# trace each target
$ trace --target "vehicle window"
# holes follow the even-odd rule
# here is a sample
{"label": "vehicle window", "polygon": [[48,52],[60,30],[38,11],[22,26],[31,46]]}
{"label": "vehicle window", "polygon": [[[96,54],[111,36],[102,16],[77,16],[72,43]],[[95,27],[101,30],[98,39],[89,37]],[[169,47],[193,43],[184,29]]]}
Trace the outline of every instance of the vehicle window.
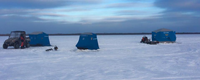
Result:
{"label": "vehicle window", "polygon": [[19,32],[11,32],[10,37],[11,38],[19,38],[21,33]]}

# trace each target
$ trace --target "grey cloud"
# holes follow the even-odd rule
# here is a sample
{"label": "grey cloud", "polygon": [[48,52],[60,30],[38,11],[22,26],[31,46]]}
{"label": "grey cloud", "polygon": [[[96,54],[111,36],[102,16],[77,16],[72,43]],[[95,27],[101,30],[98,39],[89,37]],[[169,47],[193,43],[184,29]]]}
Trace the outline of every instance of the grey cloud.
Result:
{"label": "grey cloud", "polygon": [[200,12],[200,0],[158,0],[155,2],[155,6],[165,9],[168,11],[174,11],[179,12],[177,11],[182,12]]}
{"label": "grey cloud", "polygon": [[[157,17],[159,17],[157,24],[158,22],[159,24],[157,25],[161,26],[166,27],[172,27],[170,28],[174,29],[179,32],[200,32],[200,24],[198,24],[200,20],[200,14],[199,16],[200,8],[200,1],[198,0],[156,0],[155,5],[155,6],[160,8],[165,9],[164,11],[159,14],[163,14]],[[154,23],[156,23],[155,21]]]}
{"label": "grey cloud", "polygon": [[29,16],[17,15],[2,15],[4,16],[0,16],[0,22],[3,22],[1,23],[6,22],[4,23],[8,22],[12,22],[10,23],[15,22],[23,22],[26,21],[24,22],[30,21],[28,22],[40,21],[44,21],[42,19],[35,17],[29,17],[31,16],[27,17]]}
{"label": "grey cloud", "polygon": [[31,16],[38,17],[42,16],[57,17],[66,17],[69,15],[59,14],[54,12],[78,12],[91,11],[88,9],[80,9],[76,8],[78,9],[0,9],[0,16],[13,16],[11,15],[20,16]]}
{"label": "grey cloud", "polygon": [[143,15],[151,13],[147,11],[146,11],[132,10],[124,10],[116,12],[116,14],[121,15]]}
{"label": "grey cloud", "polygon": [[111,4],[105,7],[108,8],[120,8],[133,7],[147,7],[154,6],[152,4],[148,3],[139,3],[135,2],[137,3],[129,2],[131,3],[119,3]]}
{"label": "grey cloud", "polygon": [[[200,17],[195,17],[190,15],[178,13],[174,13],[172,14],[167,14],[161,15],[163,16],[159,18],[145,19],[131,19],[118,22],[103,22],[105,21],[90,24],[68,23],[62,24],[64,23],[52,22],[33,22],[33,20],[36,21],[42,21],[41,19],[30,17],[18,17],[14,18],[12,17],[8,17],[0,18],[0,25],[1,23],[0,31],[1,29],[0,33],[8,33],[13,30],[24,30],[28,32],[29,33],[36,31],[43,31],[49,33],[80,33],[85,32],[104,33],[125,33],[144,32],[150,32],[157,29],[162,28],[168,28],[174,30],[178,32],[199,32],[200,30],[200,24],[198,24],[200,20]],[[107,20],[116,20],[120,18],[107,18],[109,19],[104,19]],[[12,19],[15,20],[20,20],[18,21],[8,21]]]}
{"label": "grey cloud", "polygon": [[11,14],[24,14],[28,12],[29,11],[25,11],[20,9],[21,10],[17,9],[0,9],[0,15]]}
{"label": "grey cloud", "polygon": [[[104,19],[94,23],[88,24],[80,24],[87,22],[91,22],[91,20],[84,20],[80,21],[80,23],[54,22],[55,21],[49,22],[45,22],[47,21],[33,16],[29,16],[29,17],[23,15],[23,14],[36,11],[40,10],[42,9],[26,10],[21,10],[21,12],[16,10],[12,12],[13,11],[6,10],[8,11],[0,11],[0,14],[11,14],[13,15],[0,15],[0,25],[1,23],[0,30],[0,34],[3,33],[10,33],[10,31],[15,30],[24,30],[28,32],[29,33],[36,31],[43,31],[49,33],[76,33],[87,32],[91,32],[100,33],[98,32],[105,33],[119,33],[144,32],[150,32],[157,29],[162,28],[168,28],[174,30],[178,32],[200,32],[200,27],[199,20],[200,22],[200,17],[198,13],[198,4],[192,4],[195,6],[182,6],[176,4],[182,4],[182,1],[185,2],[190,1],[190,0],[157,0],[155,3],[156,6],[160,8],[166,9],[162,14],[162,15],[157,16],[153,16],[156,18],[142,19],[137,19],[125,17],[112,17]],[[34,15],[38,15],[57,16],[63,16],[61,15],[46,13],[41,13],[39,14],[32,14]],[[127,12],[132,13],[139,13],[141,12],[133,11],[121,11],[118,13],[123,13]],[[195,16],[194,14],[186,14],[182,12],[195,12]],[[196,1],[196,3],[200,2],[196,0],[191,0],[192,1]],[[128,6],[125,5],[125,7],[130,7],[130,5]],[[17,13],[14,15],[11,13]],[[115,7],[120,7],[116,5]],[[22,15],[18,15],[18,14],[22,14]]]}
{"label": "grey cloud", "polygon": [[81,5],[94,3],[98,3],[102,1],[100,0],[0,0],[0,8],[50,8],[63,6],[67,6],[76,4]]}
{"label": "grey cloud", "polygon": [[67,17],[68,15],[59,14],[53,13],[33,13],[30,15],[39,16],[44,16],[57,17]]}

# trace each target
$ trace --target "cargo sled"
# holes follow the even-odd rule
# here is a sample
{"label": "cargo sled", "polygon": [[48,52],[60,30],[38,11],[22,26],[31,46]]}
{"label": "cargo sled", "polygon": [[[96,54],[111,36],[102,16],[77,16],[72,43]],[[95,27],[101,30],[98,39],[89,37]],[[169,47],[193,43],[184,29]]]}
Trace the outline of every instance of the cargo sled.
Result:
{"label": "cargo sled", "polygon": [[154,45],[160,43],[157,41],[150,41],[150,39],[147,39],[149,38],[145,36],[141,39],[140,43],[143,43],[150,44]]}

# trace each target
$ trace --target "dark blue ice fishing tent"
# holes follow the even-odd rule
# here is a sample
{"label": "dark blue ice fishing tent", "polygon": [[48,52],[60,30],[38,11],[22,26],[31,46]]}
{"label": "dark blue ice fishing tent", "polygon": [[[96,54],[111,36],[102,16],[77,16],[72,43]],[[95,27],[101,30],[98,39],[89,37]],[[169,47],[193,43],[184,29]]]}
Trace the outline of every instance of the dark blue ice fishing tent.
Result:
{"label": "dark blue ice fishing tent", "polygon": [[29,33],[29,37],[31,41],[30,40],[30,45],[33,46],[51,46],[50,43],[48,34],[47,34],[43,32],[34,32],[30,34]]}
{"label": "dark blue ice fishing tent", "polygon": [[77,48],[80,49],[99,49],[97,37],[97,35],[93,33],[84,33],[80,35],[78,43],[76,45]]}
{"label": "dark blue ice fishing tent", "polygon": [[152,41],[166,42],[175,42],[176,40],[176,32],[168,29],[166,29],[162,28],[164,29],[159,29],[152,32]]}

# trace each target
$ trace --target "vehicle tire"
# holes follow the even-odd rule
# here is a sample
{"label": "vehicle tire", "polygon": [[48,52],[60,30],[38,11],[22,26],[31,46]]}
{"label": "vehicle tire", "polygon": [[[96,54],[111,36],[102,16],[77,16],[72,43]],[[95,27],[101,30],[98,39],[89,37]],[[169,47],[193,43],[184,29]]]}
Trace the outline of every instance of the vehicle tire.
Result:
{"label": "vehicle tire", "polygon": [[8,45],[4,44],[3,43],[3,48],[6,49],[8,48]]}
{"label": "vehicle tire", "polygon": [[16,49],[19,49],[20,45],[17,41],[14,45],[15,50]]}
{"label": "vehicle tire", "polygon": [[30,43],[28,42],[26,42],[26,48],[29,48],[30,47]]}

